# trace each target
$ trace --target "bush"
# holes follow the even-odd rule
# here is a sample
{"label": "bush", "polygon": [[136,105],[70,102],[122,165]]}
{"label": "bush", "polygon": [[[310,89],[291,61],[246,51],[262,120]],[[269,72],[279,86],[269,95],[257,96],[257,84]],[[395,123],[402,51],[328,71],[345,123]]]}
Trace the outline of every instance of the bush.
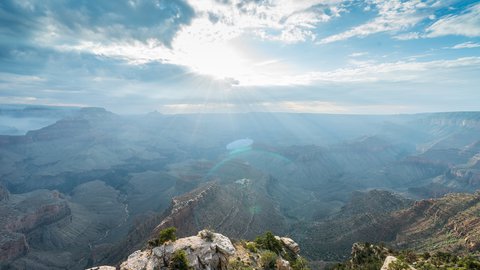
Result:
{"label": "bush", "polygon": [[260,255],[261,257],[260,259],[263,269],[268,270],[272,270],[276,268],[276,266],[277,254],[269,250],[265,250],[267,251],[263,251]]}
{"label": "bush", "polygon": [[169,227],[161,231],[160,232],[158,238],[158,243],[161,245],[168,241],[175,241],[176,239],[176,228],[174,227]]}
{"label": "bush", "polygon": [[293,270],[310,270],[308,263],[308,261],[304,258],[300,256],[298,256],[295,261],[294,260],[291,266]]}
{"label": "bush", "polygon": [[169,269],[176,270],[187,270],[189,269],[188,264],[188,262],[186,254],[184,250],[177,250],[172,257],[169,265]]}
{"label": "bush", "polygon": [[176,239],[176,228],[174,227],[169,227],[161,231],[156,239],[152,239],[148,241],[148,245],[152,247],[159,246],[163,244],[168,241],[175,241]]}
{"label": "bush", "polygon": [[268,231],[262,236],[260,236],[255,239],[255,242],[258,248],[269,250],[279,255],[282,250],[282,245],[280,241],[276,239],[274,235],[270,232]]}
{"label": "bush", "polygon": [[214,237],[214,233],[210,230],[207,229],[203,231],[202,232],[200,236],[203,240],[204,239],[209,242],[212,242]]}
{"label": "bush", "polygon": [[249,251],[255,253],[257,252],[257,248],[255,243],[253,242],[247,242],[245,246]]}

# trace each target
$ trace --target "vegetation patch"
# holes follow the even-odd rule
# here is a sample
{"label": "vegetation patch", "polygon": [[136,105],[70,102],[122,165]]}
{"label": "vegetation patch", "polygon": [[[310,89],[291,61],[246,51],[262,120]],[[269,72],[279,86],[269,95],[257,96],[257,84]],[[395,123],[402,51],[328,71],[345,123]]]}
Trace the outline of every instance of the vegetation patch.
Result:
{"label": "vegetation patch", "polygon": [[174,227],[169,227],[160,231],[158,237],[147,242],[151,246],[158,246],[162,245],[168,241],[175,241],[176,239],[176,228]]}

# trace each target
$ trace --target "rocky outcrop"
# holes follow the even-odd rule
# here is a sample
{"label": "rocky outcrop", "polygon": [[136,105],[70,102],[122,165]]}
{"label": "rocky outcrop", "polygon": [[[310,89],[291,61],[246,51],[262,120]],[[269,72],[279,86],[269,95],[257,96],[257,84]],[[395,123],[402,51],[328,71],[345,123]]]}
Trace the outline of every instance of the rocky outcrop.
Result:
{"label": "rocky outcrop", "polygon": [[189,235],[194,231],[198,231],[197,227],[192,219],[195,214],[195,208],[203,203],[205,203],[212,200],[214,193],[218,190],[219,186],[215,183],[211,182],[190,192],[172,199],[171,207],[166,211],[167,215],[162,221],[154,230],[154,235],[158,234],[158,232],[167,227],[176,227],[181,236]]}
{"label": "rocky outcrop", "polygon": [[228,261],[229,257],[235,254],[236,249],[228,238],[220,234],[211,232],[206,230],[202,230],[195,236],[188,237],[179,239],[173,242],[168,242],[162,246],[156,247],[150,250],[141,251],[137,251],[131,254],[126,261],[121,264],[120,269],[125,270],[150,269],[168,269],[173,257],[179,250],[183,250],[186,254],[189,267],[194,270],[207,269],[216,269],[223,270],[227,269]]}
{"label": "rocky outcrop", "polygon": [[276,236],[275,238],[278,240],[280,240],[285,247],[292,252],[296,254],[299,254],[300,252],[300,248],[298,244],[292,239],[287,237],[280,237]]}
{"label": "rocky outcrop", "polygon": [[[180,251],[185,254],[189,269],[196,270],[216,270],[239,269],[249,268],[258,269],[262,266],[262,262],[263,251],[255,249],[255,251],[247,247],[247,242],[243,241],[237,242],[234,245],[229,238],[221,234],[212,232],[208,230],[201,230],[197,235],[178,239],[175,241],[169,241],[160,246],[143,250],[138,250],[132,253],[125,261],[120,264],[120,270],[149,270],[158,269],[163,270],[172,269],[172,260]],[[292,251],[299,250],[298,244],[290,238],[275,236],[280,239],[283,246],[282,254],[287,254],[285,250],[289,250],[290,258],[294,260],[299,257],[298,253]],[[291,270],[291,262],[281,256],[277,256],[275,263],[277,270]],[[107,268],[94,268],[86,269],[89,270],[110,270]]]}

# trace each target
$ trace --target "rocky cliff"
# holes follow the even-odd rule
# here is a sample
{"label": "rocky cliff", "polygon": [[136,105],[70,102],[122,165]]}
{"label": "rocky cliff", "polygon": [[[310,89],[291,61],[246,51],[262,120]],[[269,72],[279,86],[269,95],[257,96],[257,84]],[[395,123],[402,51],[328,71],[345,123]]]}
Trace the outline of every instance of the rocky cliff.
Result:
{"label": "rocky cliff", "polygon": [[[238,241],[233,243],[229,238],[221,234],[212,232],[208,230],[201,230],[197,235],[181,238],[174,241],[169,241],[159,246],[135,251],[124,261],[120,263],[120,270],[136,270],[143,269],[148,270],[159,269],[163,270],[170,269],[177,269],[174,265],[179,256],[184,256],[183,260],[187,265],[188,269],[197,270],[209,269],[214,270],[239,269],[258,269],[261,267],[269,267],[264,264],[270,263],[273,268],[268,269],[288,270],[292,269],[291,263],[295,263],[300,258],[298,253],[299,249],[298,244],[291,239],[286,237],[276,237],[277,241],[281,244],[281,249],[277,254],[256,248],[253,242]],[[107,266],[89,268],[89,270],[100,269],[109,269]]]}
{"label": "rocky cliff", "polygon": [[69,215],[71,211],[65,199],[56,191],[39,190],[30,193],[18,195],[9,195],[8,190],[2,188],[3,200],[0,200],[0,261],[7,262],[27,253],[29,249],[26,238],[26,234],[43,225],[49,224],[59,220]]}
{"label": "rocky cliff", "polygon": [[449,194],[441,198],[418,201],[410,208],[392,214],[391,223],[385,225],[397,227],[398,229],[397,235],[393,243],[397,246],[403,248],[411,248],[422,251],[424,250],[435,251],[453,251],[463,253],[478,254],[480,246],[480,217],[477,215],[480,210],[480,193],[472,194]]}
{"label": "rocky cliff", "polygon": [[258,171],[248,165],[243,165],[241,173],[238,178],[231,174],[229,179],[225,176],[218,177],[215,181],[207,182],[202,186],[190,192],[173,198],[171,207],[165,212],[165,216],[160,224],[154,231],[153,236],[164,228],[172,226],[176,227],[180,236],[190,235],[204,228],[210,228],[218,232],[226,234],[232,237],[250,239],[260,234],[268,228],[276,233],[285,233],[287,229],[286,219],[280,211],[277,201],[272,197],[270,190],[275,188],[276,184],[275,179]]}
{"label": "rocky cliff", "polygon": [[456,193],[448,194],[441,198],[421,200],[414,202],[385,191],[371,191],[367,193],[356,193],[350,202],[336,215],[325,221],[320,222],[304,227],[301,223],[293,233],[310,257],[331,260],[341,258],[348,255],[348,251],[352,243],[361,241],[372,242],[382,242],[399,249],[411,249],[421,252],[425,251],[434,252],[454,252],[458,254],[465,254],[478,255],[480,247],[480,218],[477,214],[480,210],[480,193],[469,194],[463,193]]}

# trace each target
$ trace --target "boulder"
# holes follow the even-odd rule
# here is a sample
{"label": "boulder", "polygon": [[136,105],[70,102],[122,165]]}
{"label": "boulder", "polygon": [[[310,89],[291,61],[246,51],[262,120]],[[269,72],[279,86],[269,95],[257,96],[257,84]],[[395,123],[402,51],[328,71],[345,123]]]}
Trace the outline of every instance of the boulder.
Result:
{"label": "boulder", "polygon": [[300,248],[298,244],[292,239],[287,237],[280,237],[276,236],[275,238],[278,240],[280,240],[283,244],[285,246],[291,251],[296,254],[299,254],[300,250]]}
{"label": "boulder", "polygon": [[276,261],[276,269],[279,270],[291,270],[290,264],[289,261],[286,260],[282,258],[278,258]]}

